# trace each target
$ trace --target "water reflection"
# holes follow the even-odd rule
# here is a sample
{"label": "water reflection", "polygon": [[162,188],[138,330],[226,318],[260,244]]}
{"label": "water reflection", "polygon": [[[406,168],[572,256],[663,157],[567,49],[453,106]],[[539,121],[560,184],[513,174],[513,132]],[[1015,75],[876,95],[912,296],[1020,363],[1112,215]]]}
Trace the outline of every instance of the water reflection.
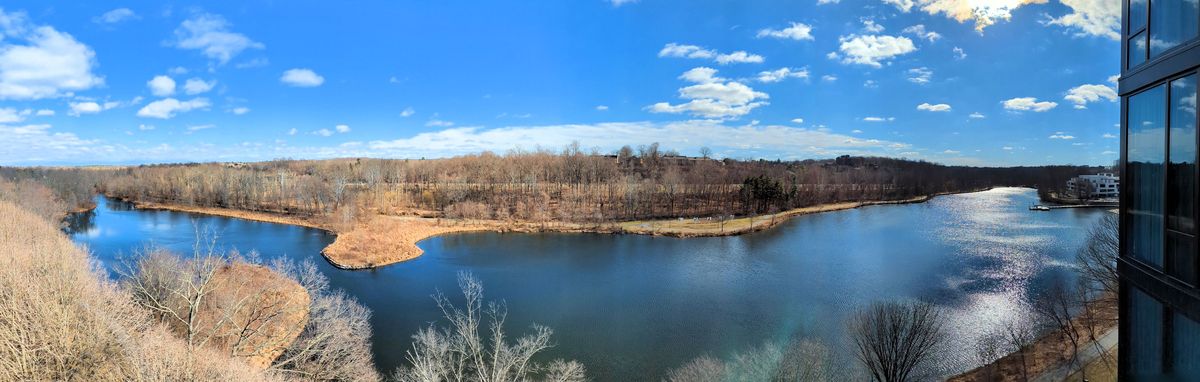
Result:
{"label": "water reflection", "polygon": [[222,232],[221,245],[244,250],[257,249],[267,258],[278,256],[317,260],[334,287],[347,291],[373,310],[374,349],[377,362],[385,372],[401,364],[412,334],[440,316],[430,296],[435,290],[454,291],[455,273],[468,269],[484,282],[488,297],[505,299],[510,310],[509,331],[518,334],[535,322],[554,327],[556,344],[546,358],[574,358],[586,364],[592,378],[598,380],[657,380],[669,369],[706,353],[720,358],[769,341],[781,343],[798,335],[826,342],[837,359],[851,363],[846,346],[844,319],[857,308],[877,300],[921,299],[935,302],[949,311],[954,342],[939,364],[945,374],[974,368],[973,344],[985,332],[1029,315],[1030,295],[1054,278],[1074,278],[1070,263],[1090,224],[1105,212],[1084,210],[1027,211],[1037,196],[1029,189],[999,189],[986,192],[940,197],[923,204],[872,207],[800,217],[771,230],[735,237],[678,239],[627,235],[470,233],[431,238],[419,244],[427,254],[412,261],[369,271],[342,271],[328,265],[318,254],[333,238],[321,230],[163,211],[128,211],[113,203],[101,204],[89,229],[73,235],[105,261],[148,240],[182,251],[190,250],[194,224],[210,224]]}

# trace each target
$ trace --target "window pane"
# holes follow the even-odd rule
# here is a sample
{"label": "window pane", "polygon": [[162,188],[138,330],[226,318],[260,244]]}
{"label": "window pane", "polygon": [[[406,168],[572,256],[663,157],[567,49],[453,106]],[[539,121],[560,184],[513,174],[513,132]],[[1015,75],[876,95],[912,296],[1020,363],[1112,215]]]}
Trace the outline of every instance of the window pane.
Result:
{"label": "window pane", "polygon": [[1173,317],[1172,345],[1173,373],[1176,380],[1200,380],[1200,324],[1180,314],[1176,313]]}
{"label": "window pane", "polygon": [[1129,338],[1131,347],[1129,352],[1128,371],[1131,376],[1145,376],[1156,377],[1161,376],[1162,354],[1162,308],[1161,304],[1135,287],[1130,287],[1129,326],[1130,333]]}
{"label": "window pane", "polygon": [[1129,31],[1135,31],[1143,27],[1147,19],[1147,0],[1130,0],[1129,17]]}
{"label": "window pane", "polygon": [[1128,67],[1132,68],[1146,61],[1146,33],[1143,32],[1136,35],[1128,41]]}
{"label": "window pane", "polygon": [[1164,51],[1181,44],[1196,37],[1197,33],[1197,20],[1200,16],[1195,2],[1191,1],[1169,0],[1151,0],[1150,8],[1151,12],[1150,23],[1150,50],[1151,56],[1156,56]]}
{"label": "window pane", "polygon": [[1162,267],[1163,231],[1162,221],[1164,188],[1163,182],[1164,160],[1166,99],[1165,86],[1161,85],[1130,97],[1128,102],[1127,125],[1127,189],[1130,193],[1128,200],[1128,251],[1130,255],[1152,265]]}
{"label": "window pane", "polygon": [[1171,233],[1168,242],[1168,246],[1167,250],[1170,255],[1171,263],[1170,274],[1181,280],[1196,286],[1195,240],[1186,235]]}
{"label": "window pane", "polygon": [[1196,74],[1171,82],[1171,101],[1169,161],[1168,172],[1168,228],[1190,233],[1195,233],[1194,213],[1196,180],[1195,171],[1197,150],[1196,135],[1196,109],[1197,81]]}

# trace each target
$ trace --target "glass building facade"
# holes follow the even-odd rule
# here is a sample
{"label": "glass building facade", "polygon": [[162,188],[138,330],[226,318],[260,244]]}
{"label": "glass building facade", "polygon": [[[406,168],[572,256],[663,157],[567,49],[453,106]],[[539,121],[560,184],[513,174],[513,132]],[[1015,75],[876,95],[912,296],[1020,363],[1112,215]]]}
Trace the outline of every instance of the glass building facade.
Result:
{"label": "glass building facade", "polygon": [[1200,10],[1196,0],[1123,0],[1122,69],[1119,87],[1122,104],[1122,169],[1120,221],[1121,241],[1118,269],[1121,274],[1119,368],[1121,380],[1163,380],[1200,381],[1200,282],[1197,257],[1197,154],[1197,90],[1200,67]]}

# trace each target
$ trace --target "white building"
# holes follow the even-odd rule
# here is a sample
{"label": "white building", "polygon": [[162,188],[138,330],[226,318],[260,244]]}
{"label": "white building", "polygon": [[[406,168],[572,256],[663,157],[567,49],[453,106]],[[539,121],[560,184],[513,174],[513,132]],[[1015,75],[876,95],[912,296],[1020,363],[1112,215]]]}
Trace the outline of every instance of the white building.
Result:
{"label": "white building", "polygon": [[1067,193],[1079,199],[1101,199],[1118,198],[1119,194],[1119,178],[1111,173],[1102,173],[1093,175],[1082,175],[1072,178],[1067,181]]}

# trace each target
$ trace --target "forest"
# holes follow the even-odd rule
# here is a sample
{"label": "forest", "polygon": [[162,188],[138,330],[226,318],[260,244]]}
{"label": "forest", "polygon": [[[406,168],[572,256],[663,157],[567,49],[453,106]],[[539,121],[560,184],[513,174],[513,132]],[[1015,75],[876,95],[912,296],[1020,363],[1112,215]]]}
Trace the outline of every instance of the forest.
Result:
{"label": "forest", "polygon": [[591,223],[684,217],[729,217],[778,212],[794,208],[848,201],[884,201],[1005,186],[1023,186],[1057,190],[1071,176],[1105,170],[1088,166],[995,167],[947,166],[928,162],[889,158],[843,156],[832,159],[784,161],[720,159],[682,156],[653,144],[634,148],[626,146],[610,154],[582,150],[577,142],[560,150],[512,151],[501,155],[489,152],[443,159],[385,159],[275,160],[263,162],[187,163],[94,168],[0,168],[0,175],[13,181],[31,180],[46,184],[68,203],[86,205],[93,192],[138,201],[157,202],[329,218],[347,223],[371,214],[540,222],[553,221]]}

